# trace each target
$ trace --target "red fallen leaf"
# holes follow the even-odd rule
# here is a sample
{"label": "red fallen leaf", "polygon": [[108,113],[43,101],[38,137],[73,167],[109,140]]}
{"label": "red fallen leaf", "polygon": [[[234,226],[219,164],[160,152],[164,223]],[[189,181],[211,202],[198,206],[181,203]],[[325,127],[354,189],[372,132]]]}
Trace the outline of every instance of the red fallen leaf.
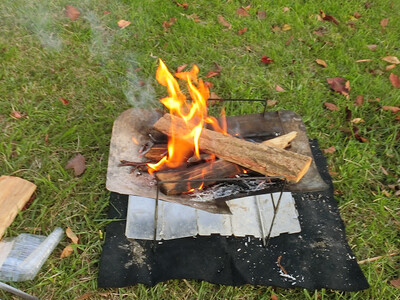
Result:
{"label": "red fallen leaf", "polygon": [[238,8],[236,12],[239,16],[243,17],[247,17],[250,16],[250,15],[245,8],[241,7],[242,8]]}
{"label": "red fallen leaf", "polygon": [[322,151],[323,153],[327,153],[331,154],[335,152],[336,150],[337,149],[333,146],[330,147],[326,149],[323,149]]}
{"label": "red fallen leaf", "polygon": [[226,21],[226,19],[222,16],[218,16],[217,19],[218,19],[218,23],[229,29],[231,29],[232,25]]}
{"label": "red fallen leaf", "polygon": [[380,21],[380,25],[382,26],[382,29],[386,29],[384,28],[388,25],[389,19],[390,18],[385,18]]}
{"label": "red fallen leaf", "polygon": [[244,27],[244,28],[238,31],[238,35],[241,35],[247,31],[247,27]]}
{"label": "red fallen leaf", "polygon": [[338,111],[339,109],[335,104],[328,102],[324,102],[324,105],[328,110],[333,111]]}
{"label": "red fallen leaf", "polygon": [[131,24],[131,22],[129,21],[123,20],[119,20],[117,23],[120,28],[125,28]]}
{"label": "red fallen leaf", "polygon": [[383,110],[388,111],[390,111],[395,114],[399,112],[400,110],[400,108],[399,107],[391,106],[383,106],[383,108],[382,106]]}
{"label": "red fallen leaf", "polygon": [[257,17],[259,20],[263,20],[266,19],[266,12],[264,11],[257,11]]}
{"label": "red fallen leaf", "polygon": [[162,26],[164,27],[164,31],[167,31],[170,27],[176,23],[177,19],[178,18],[173,17],[168,20],[170,21],[163,21]]}
{"label": "red fallen leaf", "polygon": [[274,60],[273,60],[269,57],[265,56],[262,56],[261,61],[262,62],[266,64],[269,64],[274,62]]}
{"label": "red fallen leaf", "polygon": [[281,86],[277,85],[276,84],[275,90],[278,92],[284,92],[285,91]]}
{"label": "red fallen leaf", "polygon": [[361,14],[356,11],[355,11],[353,15],[354,15],[354,17],[358,19],[362,17]]}
{"label": "red fallen leaf", "polygon": [[84,173],[84,172],[86,169],[86,163],[85,165],[86,160],[84,156],[80,154],[77,154],[75,157],[68,161],[68,162],[65,168],[68,169],[74,169],[74,174],[75,176],[79,176]]}
{"label": "red fallen leaf", "polygon": [[367,45],[368,48],[372,51],[376,51],[377,45],[375,44],[370,44],[372,45]]}
{"label": "red fallen leaf", "polygon": [[182,64],[184,65],[178,66],[177,70],[176,68],[176,73],[179,73],[183,71],[187,66],[187,64]]}
{"label": "red fallen leaf", "polygon": [[12,117],[16,119],[20,119],[24,117],[23,116],[20,112],[16,111],[12,111],[10,115]]}
{"label": "red fallen leaf", "polygon": [[278,296],[276,294],[272,294],[274,295],[271,295],[271,300],[278,300]]}
{"label": "red fallen leaf", "polygon": [[355,106],[361,106],[363,104],[364,100],[363,96],[362,95],[358,95],[355,100],[354,103]]}
{"label": "red fallen leaf", "polygon": [[145,85],[145,82],[141,80],[137,83],[139,83],[139,87],[140,85],[141,87]]}
{"label": "red fallen leaf", "polygon": [[187,9],[188,7],[188,3],[180,3],[176,2],[177,6],[182,7],[182,8]]}
{"label": "red fallen leaf", "polygon": [[398,76],[393,73],[391,73],[389,77],[390,80],[392,84],[395,88],[400,88],[400,80]]}
{"label": "red fallen leaf", "polygon": [[110,11],[104,11],[104,15],[110,14],[112,12]]}
{"label": "red fallen leaf", "polygon": [[349,97],[350,85],[349,81],[346,81],[346,79],[341,77],[336,77],[334,78],[328,78],[326,79],[330,86],[332,90],[333,90],[341,94],[346,96],[347,98]]}
{"label": "red fallen leaf", "polygon": [[323,20],[332,22],[337,25],[339,24],[339,22],[335,17],[327,15],[321,10],[320,9],[320,14]]}
{"label": "red fallen leaf", "polygon": [[391,280],[390,283],[393,287],[400,288],[400,278],[396,278],[398,279]]}
{"label": "red fallen leaf", "polygon": [[59,97],[59,99],[62,103],[64,105],[68,105],[69,103],[70,102],[66,99],[62,97]]}
{"label": "red fallen leaf", "polygon": [[217,76],[221,73],[220,72],[214,71],[209,71],[207,75],[206,74],[205,78],[209,78]]}
{"label": "red fallen leaf", "polygon": [[68,5],[65,8],[65,14],[70,20],[74,21],[78,19],[80,15],[80,11],[76,8],[74,6]]}
{"label": "red fallen leaf", "polygon": [[208,81],[204,81],[204,85],[208,88],[210,89],[213,88],[214,84],[213,83]]}

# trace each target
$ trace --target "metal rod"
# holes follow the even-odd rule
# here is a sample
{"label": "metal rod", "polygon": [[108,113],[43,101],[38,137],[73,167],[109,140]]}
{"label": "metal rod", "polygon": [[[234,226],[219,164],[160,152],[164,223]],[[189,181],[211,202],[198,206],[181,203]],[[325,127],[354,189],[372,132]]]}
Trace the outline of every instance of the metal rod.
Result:
{"label": "metal rod", "polygon": [[261,208],[260,200],[258,195],[256,195],[256,202],[258,210],[260,223],[261,232],[262,240],[263,247],[266,247],[266,243],[265,232],[263,219],[262,215]]}
{"label": "metal rod", "polygon": [[278,213],[279,205],[281,201],[283,193],[283,186],[282,189],[280,193],[278,201],[276,205],[275,207],[275,205],[273,195],[273,193],[270,194],[271,196],[272,203],[274,208],[274,213],[270,227],[266,240],[267,240],[266,246],[267,246],[271,235],[273,226],[277,213]]}
{"label": "metal rod", "polygon": [[6,284],[2,282],[0,282],[0,289],[4,289],[3,290],[14,294],[24,299],[31,300],[39,300],[39,298],[35,297],[24,292],[11,286]]}
{"label": "metal rod", "polygon": [[159,190],[160,192],[159,186],[160,182],[157,182],[156,198],[155,207],[154,223],[154,227],[153,244],[153,251],[157,250],[156,249],[157,237],[158,219],[158,213],[159,195]]}

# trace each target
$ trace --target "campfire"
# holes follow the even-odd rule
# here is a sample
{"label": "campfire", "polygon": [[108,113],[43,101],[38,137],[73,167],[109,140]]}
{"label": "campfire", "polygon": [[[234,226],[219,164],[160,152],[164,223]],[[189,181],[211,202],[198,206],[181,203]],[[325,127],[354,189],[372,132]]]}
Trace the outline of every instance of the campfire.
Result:
{"label": "campfire", "polygon": [[[293,132],[260,142],[251,141],[235,132],[230,132],[224,114],[218,120],[207,113],[207,101],[210,95],[209,90],[202,80],[197,78],[199,70],[195,64],[190,71],[171,74],[161,59],[156,74],[157,81],[167,88],[169,96],[161,99],[161,103],[170,111],[157,120],[153,126],[157,133],[149,136],[151,140],[141,144],[134,135],[131,140],[138,145],[140,154],[147,161],[141,162],[121,161],[121,166],[133,166],[137,171],[148,173],[155,177],[160,184],[160,191],[166,195],[177,195],[194,193],[223,180],[240,183],[240,178],[250,178],[257,176],[278,177],[294,183],[298,182],[306,173],[312,161],[311,157],[291,151],[285,150],[296,136],[298,132]],[[180,90],[178,80],[185,82],[190,99]]]}

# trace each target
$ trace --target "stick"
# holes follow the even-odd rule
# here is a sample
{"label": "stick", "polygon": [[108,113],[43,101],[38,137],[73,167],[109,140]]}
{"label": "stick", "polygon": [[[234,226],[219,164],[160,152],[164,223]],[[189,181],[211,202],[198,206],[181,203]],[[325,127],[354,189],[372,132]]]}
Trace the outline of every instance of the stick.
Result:
{"label": "stick", "polygon": [[[312,159],[306,156],[292,152],[264,145],[261,145],[243,140],[217,132],[204,128],[200,137],[199,142],[200,148],[206,152],[215,154],[218,157],[240,165],[267,176],[284,176],[288,181],[297,182],[302,178],[307,171],[311,163]],[[171,121],[171,116],[167,113],[155,123],[154,128],[168,135],[170,133]],[[187,130],[183,120],[175,117],[174,120],[175,124],[175,128],[184,134]]]}
{"label": "stick", "polygon": [[399,254],[397,253],[391,253],[387,255],[378,256],[371,258],[365,259],[358,262],[359,265],[375,261],[380,259],[384,257],[389,257],[394,256]]}

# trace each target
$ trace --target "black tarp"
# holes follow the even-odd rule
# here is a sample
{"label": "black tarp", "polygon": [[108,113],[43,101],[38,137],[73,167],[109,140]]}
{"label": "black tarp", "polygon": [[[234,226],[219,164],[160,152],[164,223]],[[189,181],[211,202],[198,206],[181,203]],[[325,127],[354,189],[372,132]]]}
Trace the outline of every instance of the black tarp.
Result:
{"label": "black tarp", "polygon": [[322,177],[329,185],[329,189],[321,192],[293,193],[302,231],[297,234],[284,234],[270,239],[267,248],[262,247],[261,240],[252,237],[238,238],[215,235],[203,237],[187,238],[158,242],[154,249],[152,241],[138,240],[128,240],[125,236],[126,219],[128,196],[111,192],[108,217],[116,220],[107,225],[106,238],[101,257],[98,284],[100,288],[113,287],[123,287],[141,283],[152,286],[159,282],[175,279],[196,279],[218,284],[232,285],[236,286],[246,284],[281,287],[285,288],[300,287],[308,289],[326,288],[345,291],[356,291],[368,288],[369,286],[346,240],[344,224],[340,216],[336,201],[333,196],[333,185],[327,169],[326,161],[319,149],[316,141],[312,141],[311,146],[315,160]]}

